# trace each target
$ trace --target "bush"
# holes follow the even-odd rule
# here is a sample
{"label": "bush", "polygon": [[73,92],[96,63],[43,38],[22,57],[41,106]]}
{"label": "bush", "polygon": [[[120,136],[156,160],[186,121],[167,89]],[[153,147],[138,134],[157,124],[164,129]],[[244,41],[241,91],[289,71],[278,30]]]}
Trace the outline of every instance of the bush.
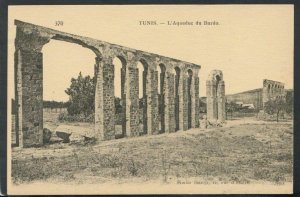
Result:
{"label": "bush", "polygon": [[87,116],[83,114],[70,115],[66,112],[63,112],[59,114],[58,119],[61,123],[62,121],[73,122],[94,122],[94,114],[91,114]]}

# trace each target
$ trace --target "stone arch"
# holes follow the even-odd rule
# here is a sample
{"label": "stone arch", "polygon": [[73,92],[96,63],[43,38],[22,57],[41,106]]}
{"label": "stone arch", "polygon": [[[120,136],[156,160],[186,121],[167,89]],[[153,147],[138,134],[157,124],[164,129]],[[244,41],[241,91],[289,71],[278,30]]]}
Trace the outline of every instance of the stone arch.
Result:
{"label": "stone arch", "polygon": [[[57,40],[81,45],[83,47],[92,50],[96,57],[101,57],[101,53],[97,48],[86,43],[78,39],[73,39],[69,36],[65,36],[55,33],[44,32],[36,29],[21,26],[17,27],[15,46],[16,49],[15,54],[15,92],[16,102],[18,106],[16,119],[17,145],[23,147],[28,147],[43,144],[43,66],[43,55],[42,50],[44,46],[52,40]],[[30,97],[30,102],[25,100]],[[22,72],[25,68],[28,72]],[[28,87],[25,89],[21,87]]]}
{"label": "stone arch", "polygon": [[[43,99],[46,100],[66,99],[70,97],[65,93],[66,88],[69,88],[69,84],[72,77],[77,78],[80,71],[83,76],[88,75],[92,78],[96,76],[96,72],[95,59],[97,57],[93,51],[76,43],[70,42],[66,42],[62,40],[51,39],[48,43],[43,46],[41,52],[43,55]],[[62,75],[61,74],[64,69],[68,69],[68,71]],[[93,111],[94,104],[88,106]],[[59,94],[60,98],[55,95]],[[65,53],[66,50],[69,53]],[[73,55],[75,54],[81,54],[79,55]]]}
{"label": "stone arch", "polygon": [[59,34],[55,34],[51,39],[63,41],[76,44],[80,45],[85,48],[87,48],[93,51],[97,57],[101,57],[102,55],[99,49],[99,48],[96,47],[90,44],[88,44],[82,40],[78,39],[72,37]]}

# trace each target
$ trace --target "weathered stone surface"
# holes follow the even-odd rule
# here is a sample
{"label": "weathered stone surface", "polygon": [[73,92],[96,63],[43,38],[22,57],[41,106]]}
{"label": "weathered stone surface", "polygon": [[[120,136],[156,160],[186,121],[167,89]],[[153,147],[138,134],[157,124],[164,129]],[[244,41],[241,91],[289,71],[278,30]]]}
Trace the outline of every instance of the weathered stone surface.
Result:
{"label": "weathered stone surface", "polygon": [[[200,86],[198,74],[199,70],[197,70],[195,76],[194,75],[195,81],[194,79],[194,84],[195,92],[194,90],[195,95],[194,99],[195,99],[194,103],[195,101],[194,107],[195,105],[194,109],[192,106],[192,108],[194,115],[195,123],[194,123],[195,128],[199,127],[200,126],[199,123],[200,125],[199,121],[200,113],[199,107],[200,109],[199,102],[199,86]],[[192,116],[193,118],[193,115]]]}
{"label": "weathered stone surface", "polygon": [[64,144],[65,143],[69,143],[70,141],[70,137],[72,134],[73,133],[69,133],[64,131],[57,131],[55,132],[57,136],[58,137],[62,139],[63,139]]}
{"label": "weathered stone surface", "polygon": [[139,83],[138,74],[138,69],[134,67],[128,67],[127,72],[126,70],[127,75],[126,82],[126,110],[126,136],[128,137],[132,137],[139,136],[139,97],[138,99],[139,92],[138,88],[139,86],[138,81]]}
{"label": "weathered stone surface", "polygon": [[168,133],[175,132],[175,110],[174,85],[175,85],[174,80],[174,74],[172,73],[166,73],[165,79],[164,98],[165,105],[164,110],[164,114],[165,122],[164,120],[165,126],[165,132]]}
{"label": "weathered stone surface", "polygon": [[43,84],[42,82],[43,78],[42,57],[42,53],[31,50],[25,50],[21,49],[15,52],[15,58],[16,80],[15,84],[16,88],[16,101],[18,104],[16,118],[16,129],[18,132],[19,145],[22,147],[28,147],[37,145],[41,145],[43,142],[43,114],[42,110],[43,102],[42,104]]}
{"label": "weathered stone surface", "polygon": [[158,115],[158,75],[156,70],[154,69],[149,69],[149,71],[147,81],[147,127],[148,125],[147,131],[148,135],[154,134],[157,133],[158,129],[159,116]]}
{"label": "weathered stone surface", "polygon": [[100,140],[106,140],[115,139],[115,120],[114,122],[115,114],[114,91],[114,67],[112,63],[112,58],[106,58],[104,59],[99,59],[96,63],[98,66],[97,80],[95,94],[95,130],[96,138]]}
{"label": "weathered stone surface", "polygon": [[49,143],[52,135],[52,133],[50,129],[44,128],[43,131],[43,141],[44,145],[45,143]]}

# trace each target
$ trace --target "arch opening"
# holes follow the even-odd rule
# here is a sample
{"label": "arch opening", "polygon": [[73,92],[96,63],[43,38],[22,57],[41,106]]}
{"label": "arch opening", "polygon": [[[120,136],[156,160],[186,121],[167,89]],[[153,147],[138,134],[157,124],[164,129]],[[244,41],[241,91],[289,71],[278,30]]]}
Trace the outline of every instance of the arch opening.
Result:
{"label": "arch opening", "polygon": [[165,76],[166,69],[165,65],[161,63],[160,65],[159,63],[158,70],[157,68],[159,74],[158,87],[158,97],[159,119],[159,132],[161,133],[165,132],[165,96]]}
{"label": "arch opening", "polygon": [[[69,122],[70,125],[75,125],[79,122],[87,122],[94,125],[95,105],[95,72],[94,68],[96,55],[92,50],[88,50],[84,48],[76,43],[72,43],[62,40],[51,39],[48,43],[43,46],[41,52],[37,54],[26,54],[37,62],[32,64],[36,66],[27,73],[23,73],[23,76],[28,75],[28,81],[22,81],[30,89],[34,89],[34,91],[29,91],[28,96],[32,102],[22,105],[22,109],[27,113],[19,114],[20,118],[25,117],[32,117],[27,121],[36,122],[30,129],[35,132],[27,133],[22,129],[16,129],[16,145],[26,147],[33,145],[31,144],[46,143],[43,140],[36,142],[40,139],[35,136],[46,128],[53,131],[65,121]],[[19,90],[15,86],[15,96],[22,94],[24,90]],[[81,91],[78,93],[74,92],[74,84],[76,83]],[[19,131],[23,132],[23,135],[29,140],[19,139]],[[86,105],[82,106],[78,101],[80,98]],[[22,123],[16,123],[17,127],[22,127]],[[81,97],[82,92],[86,93],[84,98]],[[81,54],[79,57],[73,54]],[[38,55],[43,58],[35,58]],[[22,64],[22,62],[16,62],[14,63]],[[18,73],[14,75],[19,78]],[[65,68],[69,68],[67,73]],[[22,99],[17,102],[22,103]]]}
{"label": "arch opening", "polygon": [[126,59],[121,56],[117,56],[113,59],[114,73],[114,93],[115,113],[115,135],[116,139],[124,137],[126,134],[126,94],[125,90],[126,70]]}
{"label": "arch opening", "polygon": [[176,67],[175,68],[175,131],[178,131],[179,129],[179,104],[180,106],[179,93],[180,77],[180,68]]}
{"label": "arch opening", "polygon": [[140,118],[139,122],[140,126],[140,134],[142,135],[147,134],[148,130],[147,118],[147,107],[148,109],[147,100],[147,84],[148,70],[148,66],[147,62],[143,59],[141,59],[137,64],[139,80],[139,110]]}
{"label": "arch opening", "polygon": [[219,111],[218,113],[219,107],[219,101],[218,103],[219,97],[219,82],[221,81],[221,77],[218,75],[216,75],[216,86],[215,93],[217,98],[216,107],[216,119],[220,118],[219,117],[218,114],[219,116]]}

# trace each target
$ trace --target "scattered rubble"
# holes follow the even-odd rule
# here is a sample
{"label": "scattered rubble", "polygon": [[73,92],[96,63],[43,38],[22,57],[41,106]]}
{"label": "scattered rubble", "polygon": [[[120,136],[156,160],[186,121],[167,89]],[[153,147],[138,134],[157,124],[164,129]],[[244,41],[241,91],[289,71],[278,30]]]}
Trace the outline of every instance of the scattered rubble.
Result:
{"label": "scattered rubble", "polygon": [[47,128],[44,128],[43,131],[43,143],[46,144],[44,143],[49,143],[51,138],[52,134],[51,130]]}

